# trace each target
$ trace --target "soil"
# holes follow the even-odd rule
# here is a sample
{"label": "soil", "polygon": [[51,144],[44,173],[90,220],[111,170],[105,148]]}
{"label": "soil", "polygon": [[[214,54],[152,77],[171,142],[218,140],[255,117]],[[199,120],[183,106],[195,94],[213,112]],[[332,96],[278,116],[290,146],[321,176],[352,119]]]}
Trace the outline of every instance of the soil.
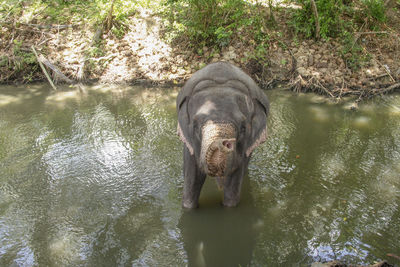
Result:
{"label": "soil", "polygon": [[[181,84],[191,76],[195,71],[209,63],[217,61],[228,61],[242,68],[256,80],[262,88],[270,89],[279,86],[288,87],[297,92],[313,91],[339,99],[347,95],[355,95],[361,98],[400,90],[400,8],[389,8],[387,23],[381,33],[366,31],[357,35],[357,40],[371,57],[361,68],[355,70],[346,65],[346,58],[353,56],[350,54],[342,55],[343,47],[340,39],[294,41],[293,33],[287,25],[288,14],[283,10],[280,15],[275,15],[277,28],[281,35],[271,41],[268,52],[268,57],[256,60],[250,56],[255,48],[242,40],[232,40],[230,44],[218,51],[203,46],[201,55],[193,52],[186,41],[168,43],[163,37],[163,23],[160,17],[144,9],[131,17],[127,33],[120,39],[110,32],[107,33],[81,25],[70,25],[62,28],[53,26],[40,28],[37,24],[4,25],[0,27],[0,34],[10,38],[0,40],[0,58],[8,56],[9,60],[17,60],[13,54],[15,47],[14,39],[23,40],[20,50],[28,52],[33,44],[38,52],[69,78],[75,81],[95,81],[105,83],[133,83],[144,82],[154,84]],[[26,81],[26,73],[22,70],[8,69],[0,64],[0,83],[8,83]],[[30,74],[29,81],[44,80],[46,79],[39,67],[36,72]],[[53,79],[62,81],[56,73],[48,69],[53,75]]]}

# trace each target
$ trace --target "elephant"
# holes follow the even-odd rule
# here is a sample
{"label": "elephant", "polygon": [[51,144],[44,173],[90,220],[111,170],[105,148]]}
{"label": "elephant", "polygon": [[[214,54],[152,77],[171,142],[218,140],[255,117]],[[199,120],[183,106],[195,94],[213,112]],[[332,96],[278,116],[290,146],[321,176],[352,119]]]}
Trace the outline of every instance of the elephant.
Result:
{"label": "elephant", "polygon": [[216,178],[218,187],[223,190],[223,206],[233,207],[239,204],[242,180],[247,171],[249,160],[254,149],[266,140],[267,134],[266,120],[269,113],[269,102],[267,97],[256,84],[254,80],[238,67],[226,62],[215,62],[204,67],[193,74],[184,85],[178,94],[176,101],[176,105],[178,116],[177,133],[180,139],[184,143],[183,162],[184,183],[182,207],[190,209],[197,208],[201,189],[207,176]]}

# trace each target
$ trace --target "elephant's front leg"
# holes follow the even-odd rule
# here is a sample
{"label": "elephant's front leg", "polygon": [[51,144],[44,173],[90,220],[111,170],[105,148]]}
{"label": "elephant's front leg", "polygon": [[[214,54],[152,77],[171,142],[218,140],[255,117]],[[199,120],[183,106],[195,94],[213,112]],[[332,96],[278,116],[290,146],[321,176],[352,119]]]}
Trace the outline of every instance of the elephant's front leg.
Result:
{"label": "elephant's front leg", "polygon": [[227,177],[224,186],[224,194],[223,205],[229,207],[233,207],[237,206],[240,200],[241,185],[242,183],[248,167],[249,158],[245,158],[242,163],[231,175]]}
{"label": "elephant's front leg", "polygon": [[186,208],[197,208],[201,189],[204,183],[206,176],[198,167],[194,156],[190,154],[189,150],[185,146],[184,151],[184,177],[183,200],[183,206]]}

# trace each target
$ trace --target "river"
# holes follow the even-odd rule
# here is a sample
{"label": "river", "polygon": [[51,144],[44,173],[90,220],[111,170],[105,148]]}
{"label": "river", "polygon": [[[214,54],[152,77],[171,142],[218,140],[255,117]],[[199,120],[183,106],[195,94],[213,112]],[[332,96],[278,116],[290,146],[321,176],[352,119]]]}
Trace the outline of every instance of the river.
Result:
{"label": "river", "polygon": [[100,85],[88,87],[84,94],[69,88],[54,92],[44,84],[0,87],[0,266],[308,266],[313,262],[337,259],[349,263],[366,264],[385,259],[398,266],[399,262],[386,253],[400,254],[400,95],[378,97],[361,103],[357,111],[349,110],[349,102],[334,103],[313,94],[295,94],[283,90],[266,91],[271,103],[271,113],[268,120],[269,136],[267,142],[254,151],[242,192],[242,199],[238,208],[225,208],[220,205],[222,196],[213,179],[208,178],[202,192],[199,209],[185,212],[181,207],[183,181],[182,170],[182,145],[176,134],[175,99],[179,89]]}

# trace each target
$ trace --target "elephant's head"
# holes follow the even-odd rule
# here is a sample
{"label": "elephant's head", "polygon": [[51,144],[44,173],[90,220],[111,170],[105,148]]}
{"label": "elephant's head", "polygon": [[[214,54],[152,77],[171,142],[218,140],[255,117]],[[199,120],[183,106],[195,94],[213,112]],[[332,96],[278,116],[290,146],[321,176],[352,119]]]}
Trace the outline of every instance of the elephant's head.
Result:
{"label": "elephant's head", "polygon": [[[268,100],[251,78],[234,66],[224,63],[209,65],[208,71],[202,75],[202,69],[187,82],[177,99],[178,123],[178,134],[192,157],[194,157],[198,169],[203,173],[216,178],[220,188],[228,191],[232,188],[240,188],[241,181],[249,158],[254,149],[266,139],[266,119],[269,107]],[[225,71],[226,67],[230,71],[223,74],[228,77],[212,77],[214,73]],[[206,73],[207,77],[212,79],[204,79]],[[239,191],[233,194],[238,195]],[[216,71],[211,70],[215,67]],[[228,74],[234,77],[229,77]]]}
{"label": "elephant's head", "polygon": [[178,134],[191,153],[197,160],[198,165],[207,175],[220,178],[218,181],[221,187],[222,178],[230,175],[246,157],[249,157],[253,150],[266,139],[266,128],[265,119],[267,114],[268,106],[264,106],[259,100],[253,99],[239,91],[233,88],[227,87],[216,87],[203,90],[193,95],[190,99],[186,99],[182,104],[180,112],[181,118],[178,123]]}

